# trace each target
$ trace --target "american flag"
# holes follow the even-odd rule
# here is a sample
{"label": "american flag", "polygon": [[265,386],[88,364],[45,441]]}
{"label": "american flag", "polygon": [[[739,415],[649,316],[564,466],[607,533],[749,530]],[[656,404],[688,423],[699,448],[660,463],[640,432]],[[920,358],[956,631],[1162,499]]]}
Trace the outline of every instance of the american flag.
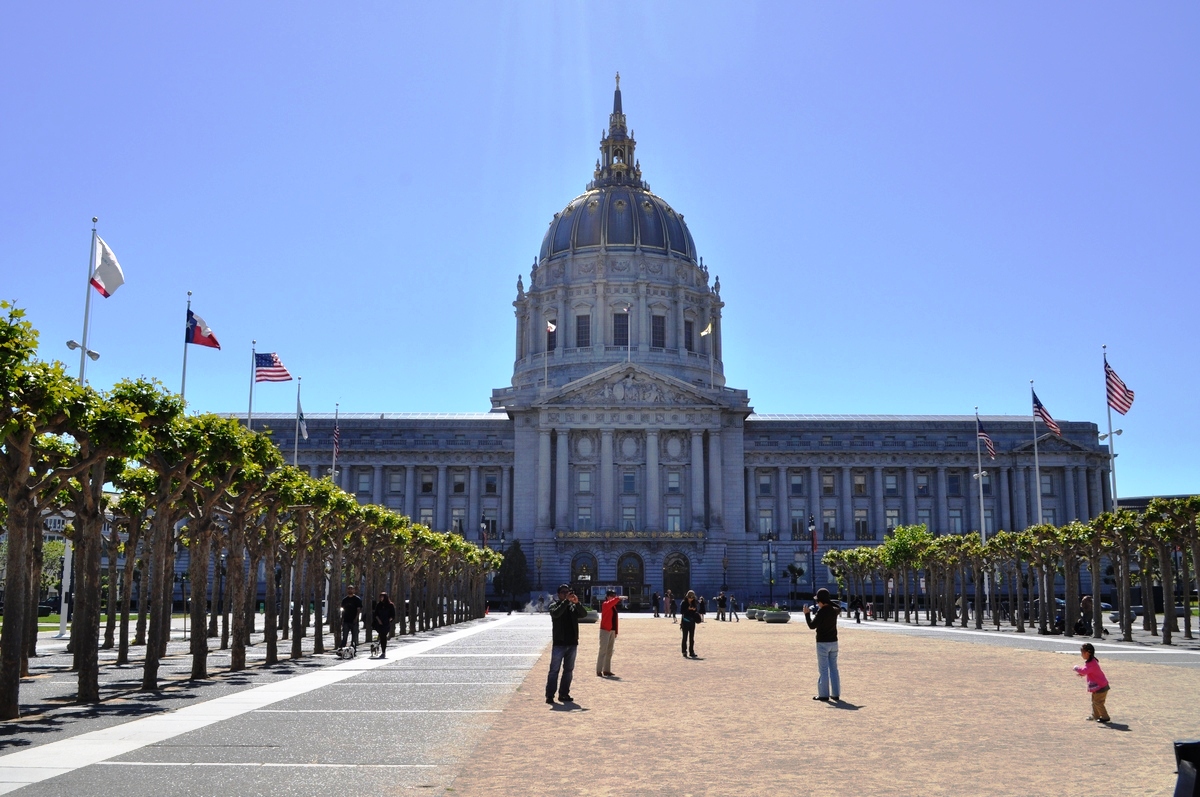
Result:
{"label": "american flag", "polygon": [[977,416],[977,436],[980,441],[982,441],[986,448],[990,459],[995,460],[996,452],[993,441],[983,428],[982,425]]}
{"label": "american flag", "polygon": [[335,459],[340,453],[340,425],[335,424],[335,428],[333,434],[333,441],[334,455]]}
{"label": "american flag", "polygon": [[1061,437],[1062,435],[1061,428],[1048,412],[1037,397],[1034,391],[1032,395],[1033,405],[1033,413],[1036,419],[1040,419],[1054,435]]}
{"label": "american flag", "polygon": [[255,382],[280,382],[291,381],[292,377],[284,366],[276,353],[255,353]]}
{"label": "american flag", "polygon": [[1122,415],[1126,414],[1131,407],[1134,400],[1134,392],[1127,387],[1107,362],[1106,356],[1104,362],[1108,405]]}

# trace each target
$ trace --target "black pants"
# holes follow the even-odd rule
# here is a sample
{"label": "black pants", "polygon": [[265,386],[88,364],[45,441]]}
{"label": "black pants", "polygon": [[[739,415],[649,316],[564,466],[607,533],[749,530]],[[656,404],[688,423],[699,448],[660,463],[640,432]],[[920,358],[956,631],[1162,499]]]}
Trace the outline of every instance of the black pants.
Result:
{"label": "black pants", "polygon": [[381,655],[386,654],[386,649],[390,628],[389,626],[382,626],[378,624],[374,624],[373,627],[377,635],[378,642],[380,646]]}
{"label": "black pants", "polygon": [[682,633],[681,647],[684,654],[694,655],[695,622],[685,620],[680,622]]}
{"label": "black pants", "polygon": [[356,617],[354,620],[347,620],[343,619],[341,636],[340,641],[340,647],[345,648],[348,640],[352,638],[354,647],[358,647],[358,622]]}

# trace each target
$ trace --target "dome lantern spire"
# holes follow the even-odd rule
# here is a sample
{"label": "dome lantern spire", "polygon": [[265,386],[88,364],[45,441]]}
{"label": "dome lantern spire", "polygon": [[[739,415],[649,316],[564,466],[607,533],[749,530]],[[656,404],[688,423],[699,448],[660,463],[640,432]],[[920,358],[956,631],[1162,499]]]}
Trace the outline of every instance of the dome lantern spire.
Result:
{"label": "dome lantern spire", "polygon": [[627,130],[625,113],[623,113],[619,71],[616,75],[616,86],[614,91],[613,108],[610,118],[608,132],[602,137],[601,146],[602,158],[594,173],[594,178],[589,188],[602,186],[623,185],[638,188],[647,188],[641,179],[640,165],[634,157],[636,142]]}

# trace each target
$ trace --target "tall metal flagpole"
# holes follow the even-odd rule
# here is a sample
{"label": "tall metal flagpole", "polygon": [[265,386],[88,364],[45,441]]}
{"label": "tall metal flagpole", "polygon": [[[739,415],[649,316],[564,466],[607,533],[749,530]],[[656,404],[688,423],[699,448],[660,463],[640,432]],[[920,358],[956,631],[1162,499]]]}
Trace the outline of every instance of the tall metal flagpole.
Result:
{"label": "tall metal flagpole", "polygon": [[[188,349],[187,330],[185,326],[185,338],[183,350],[183,362],[180,395],[181,399],[185,399],[186,385],[186,377]],[[190,298],[193,293],[189,290],[187,293],[187,312],[190,313]]]}
{"label": "tall metal flagpole", "polygon": [[[81,386],[86,383],[86,365],[88,350],[88,337],[92,288],[91,283],[96,261],[97,245],[97,227],[98,217],[92,217],[93,225],[89,261],[85,283],[85,307],[82,338],[80,367],[78,380]],[[64,538],[64,550],[63,571],[60,592],[60,615],[59,630],[55,638],[67,637],[68,594],[73,587],[73,547],[70,539]]]}
{"label": "tall metal flagpole", "polygon": [[293,459],[293,466],[296,467],[298,459],[298,443],[300,435],[300,414],[301,410],[300,397],[300,390],[302,377],[297,377],[297,391],[296,412]]}
{"label": "tall metal flagpole", "polygon": [[247,421],[247,430],[251,429],[252,425],[252,413],[254,393],[256,364],[256,351],[255,353],[256,340],[252,340],[252,351],[250,377],[249,402]]}
{"label": "tall metal flagpole", "polygon": [[[1042,493],[1040,473],[1038,447],[1037,418],[1036,413],[1033,416],[1033,427],[1035,470],[1035,481],[1033,485],[1036,497],[1037,514],[1036,523],[1032,525],[1043,523]],[[1031,392],[1031,407],[1034,393],[1033,388],[1034,380],[1030,380]]]}
{"label": "tall metal flagpole", "polygon": [[[1117,484],[1115,468],[1115,437],[1113,433],[1112,420],[1111,416],[1112,412],[1112,407],[1107,398],[1107,368],[1106,371],[1106,405],[1107,411],[1109,455],[1111,487],[1112,511],[1116,511],[1118,507],[1118,501]],[[1107,366],[1106,355],[1106,343],[1102,347],[1105,365]]]}
{"label": "tall metal flagpole", "polygon": [[[981,544],[986,544],[986,525],[984,505],[983,478],[986,474],[982,467],[980,436],[980,425],[978,409],[976,405],[975,410],[976,429],[977,469],[975,476],[978,483],[979,503],[979,513]],[[983,573],[984,601],[984,606],[990,606],[990,595],[988,574],[985,569]],[[978,607],[977,611],[982,611],[982,607]]]}
{"label": "tall metal flagpole", "polygon": [[338,431],[339,413],[339,403],[335,403],[335,439],[333,445],[333,449],[331,469],[330,475],[332,482],[337,485],[336,468],[338,449],[338,441],[336,436]]}

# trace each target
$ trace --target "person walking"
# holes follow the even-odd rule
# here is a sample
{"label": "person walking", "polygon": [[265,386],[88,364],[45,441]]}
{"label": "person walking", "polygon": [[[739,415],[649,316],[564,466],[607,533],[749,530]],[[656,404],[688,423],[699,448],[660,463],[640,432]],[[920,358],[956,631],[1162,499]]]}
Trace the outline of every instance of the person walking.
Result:
{"label": "person walking", "polygon": [[666,596],[667,606],[667,616],[671,618],[674,625],[677,621],[677,615],[676,611],[677,603],[675,598],[671,590],[667,590]]}
{"label": "person walking", "polygon": [[356,585],[348,585],[346,596],[341,600],[342,624],[339,648],[345,648],[348,639],[352,639],[354,648],[358,646],[359,617],[363,606],[362,598],[357,595]]}
{"label": "person walking", "polygon": [[1078,676],[1085,678],[1088,691],[1091,697],[1092,713],[1086,718],[1090,721],[1096,721],[1102,723],[1110,723],[1110,717],[1105,706],[1107,695],[1110,690],[1110,685],[1095,656],[1095,647],[1090,643],[1084,643],[1080,651],[1085,663],[1073,667]]}
{"label": "person walking", "polygon": [[658,592],[654,592],[651,598],[653,613],[653,617],[658,618],[660,615],[660,597]]}
{"label": "person walking", "polygon": [[373,610],[372,626],[378,637],[380,649],[379,658],[386,658],[386,644],[393,632],[396,615],[396,608],[386,592],[382,592],[379,597],[379,601],[375,603]]}
{"label": "person walking", "polygon": [[734,595],[731,593],[728,597],[729,614],[728,616],[736,622],[741,622],[736,609],[737,603]]}
{"label": "person walking", "polygon": [[727,598],[724,591],[720,591],[717,600],[717,621],[727,621],[726,611],[728,603]]}
{"label": "person walking", "polygon": [[815,595],[818,609],[815,615],[810,616],[811,606],[805,606],[804,613],[808,628],[816,630],[816,643],[819,675],[818,682],[818,694],[812,698],[824,702],[840,700],[840,677],[837,665],[838,651],[837,629],[836,625],[839,609],[832,603],[829,591],[822,587]]}
{"label": "person walking", "polygon": [[596,668],[597,676],[612,677],[611,663],[613,651],[618,630],[618,612],[620,608],[620,603],[624,596],[617,596],[614,589],[609,588],[606,592],[606,597],[600,608],[599,649]]}
{"label": "person walking", "polygon": [[[587,616],[587,608],[580,601],[568,584],[559,585],[556,600],[551,602],[549,610],[552,621],[552,653],[546,687],[546,704],[553,704],[556,691],[560,701],[564,703],[574,703],[570,690],[578,646],[579,620]],[[559,680],[560,669],[562,674]]]}
{"label": "person walking", "polygon": [[689,590],[686,595],[681,605],[679,622],[682,632],[681,649],[684,657],[697,658],[694,648],[695,631],[696,627],[703,619],[697,597],[694,591]]}

